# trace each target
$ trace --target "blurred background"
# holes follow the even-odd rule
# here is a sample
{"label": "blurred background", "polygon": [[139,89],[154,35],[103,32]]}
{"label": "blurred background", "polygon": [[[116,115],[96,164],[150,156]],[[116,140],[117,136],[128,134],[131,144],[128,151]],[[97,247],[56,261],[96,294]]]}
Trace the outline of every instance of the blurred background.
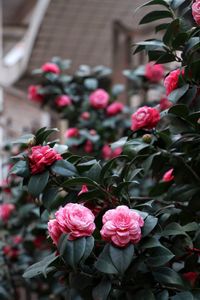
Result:
{"label": "blurred background", "polygon": [[132,55],[132,44],[137,40],[143,39],[147,35],[149,36],[150,29],[140,27],[138,32],[138,22],[145,10],[134,13],[136,7],[146,1],[140,0],[61,0],[57,1],[49,0],[0,0],[0,115],[0,140],[12,138],[25,132],[29,132],[41,126],[49,126],[51,121],[49,113],[41,110],[38,105],[27,100],[27,88],[33,80],[31,73],[33,69],[40,67],[43,63],[48,61],[54,56],[72,60],[72,73],[80,64],[87,64],[91,66],[100,65],[104,65],[113,69],[112,79],[114,83],[117,82],[125,83],[125,79],[122,75],[122,70],[131,68],[143,63],[144,57],[140,56],[136,57]]}

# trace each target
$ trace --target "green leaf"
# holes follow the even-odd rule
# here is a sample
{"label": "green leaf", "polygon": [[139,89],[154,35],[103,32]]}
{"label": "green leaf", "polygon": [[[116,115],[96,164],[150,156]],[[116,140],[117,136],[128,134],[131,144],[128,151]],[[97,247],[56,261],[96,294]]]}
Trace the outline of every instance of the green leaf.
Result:
{"label": "green leaf", "polygon": [[100,176],[102,168],[100,164],[98,162],[94,164],[89,170],[89,171],[86,172],[86,177],[87,177],[92,180],[96,182],[99,182],[100,180]]}
{"label": "green leaf", "polygon": [[51,272],[56,270],[57,269],[53,266],[51,266],[58,258],[55,253],[52,254],[46,257],[41,261],[34,264],[29,267],[28,268],[23,275],[24,278],[29,278],[27,279],[33,278],[39,275],[44,275],[44,277],[47,277],[47,274]]}
{"label": "green leaf", "polygon": [[100,254],[95,264],[96,269],[103,273],[112,274],[118,274],[118,271],[116,267],[114,266],[110,256],[109,245],[107,244],[104,248],[102,252]]}
{"label": "green leaf", "polygon": [[74,269],[77,267],[84,255],[85,251],[86,243],[86,239],[85,237],[76,239],[77,240],[68,240],[68,236],[66,234],[62,234],[62,235],[59,240],[58,247],[59,252],[65,262]]}
{"label": "green leaf", "polygon": [[157,5],[161,5],[167,7],[165,8],[169,8],[169,3],[167,1],[163,0],[152,0],[150,1],[149,1],[146,3],[140,6],[137,10],[141,8],[146,6]]}
{"label": "green leaf", "polygon": [[134,246],[132,245],[130,245],[124,248],[119,248],[115,247],[110,244],[109,247],[109,253],[113,264],[118,271],[121,276],[125,272],[131,263],[131,262],[133,258],[134,250]]}
{"label": "green leaf", "polygon": [[168,100],[174,102],[172,103],[176,103],[181,97],[183,97],[188,90],[189,88],[189,84],[186,84],[181,87],[177,89],[176,89],[169,94],[168,96]]}
{"label": "green leaf", "polygon": [[92,293],[93,299],[103,300],[107,300],[108,298],[108,296],[111,290],[111,283],[109,279],[110,278],[104,277],[103,277],[100,283],[93,289]]}
{"label": "green leaf", "polygon": [[144,237],[146,236],[154,229],[158,222],[158,218],[154,217],[155,216],[148,215],[146,219],[145,220],[144,226],[142,228],[142,236]]}
{"label": "green leaf", "polygon": [[28,191],[32,196],[36,197],[43,191],[46,186],[48,182],[49,176],[49,171],[45,171],[45,172],[31,176],[28,185]]}
{"label": "green leaf", "polygon": [[31,141],[34,141],[35,137],[33,134],[27,134],[22,136],[16,140],[12,141],[12,144],[27,144]]}
{"label": "green leaf", "polygon": [[149,194],[152,198],[153,197],[159,196],[167,192],[170,186],[171,186],[171,182],[161,182],[157,184],[152,188],[151,189]]}
{"label": "green leaf", "polygon": [[137,300],[155,300],[155,298],[151,290],[147,289],[145,289],[135,292],[133,293],[135,294],[130,294],[130,299],[128,296],[128,300],[134,300],[132,299]]}
{"label": "green leaf", "polygon": [[58,192],[59,188],[57,187],[51,186],[47,186],[43,193],[42,198],[42,200],[44,207],[48,209],[49,210],[53,209],[55,207],[51,207],[54,205],[54,200],[56,199]]}
{"label": "green leaf", "polygon": [[193,295],[189,292],[182,292],[172,297],[171,300],[194,300],[194,299]]}
{"label": "green leaf", "polygon": [[25,160],[21,160],[17,162],[12,168],[9,173],[10,174],[8,175],[13,174],[23,177],[28,177],[30,174],[28,162]]}
{"label": "green leaf", "polygon": [[140,245],[141,245],[141,248],[144,249],[152,248],[157,247],[162,245],[160,244],[159,240],[154,237],[147,237],[145,241],[143,240]]}
{"label": "green leaf", "polygon": [[91,237],[86,237],[85,239],[86,241],[84,254],[81,260],[82,261],[86,260],[90,255],[94,247],[94,240],[93,236],[89,236]]}
{"label": "green leaf", "polygon": [[172,0],[172,3],[169,5],[174,9],[176,9],[186,1],[184,0]]}
{"label": "green leaf", "polygon": [[68,187],[80,185],[85,184],[89,186],[99,187],[99,185],[94,181],[86,177],[77,177],[79,178],[74,178],[64,181],[62,185],[64,187]]}
{"label": "green leaf", "polygon": [[65,160],[59,160],[57,161],[52,165],[50,169],[51,169],[51,171],[59,175],[66,177],[75,176],[77,175],[77,171],[74,165],[69,162]]}
{"label": "green leaf", "polygon": [[155,279],[157,282],[165,285],[170,287],[174,287],[178,288],[183,289],[185,288],[185,284],[179,274],[177,273],[173,270],[169,268],[165,267],[160,267],[162,268],[157,269],[157,271],[153,272],[153,275]]}
{"label": "green leaf", "polygon": [[170,235],[174,236],[179,235],[185,235],[185,233],[181,225],[177,224],[179,223],[171,222],[173,223],[168,224],[164,229],[161,234],[162,236],[166,236]]}
{"label": "green leaf", "polygon": [[49,136],[50,135],[53,133],[58,132],[58,129],[56,128],[49,129],[43,128],[43,131],[42,129],[36,133],[36,143],[39,144],[43,144],[44,140],[45,142],[46,140]]}
{"label": "green leaf", "polygon": [[182,104],[177,104],[179,105],[175,105],[170,108],[168,112],[169,113],[175,114],[176,115],[180,117],[186,118],[188,115],[189,114],[189,110],[187,106]]}
{"label": "green leaf", "polygon": [[155,247],[151,249],[149,253],[150,255],[151,256],[147,258],[146,262],[149,266],[154,267],[158,267],[164,265],[170,261],[174,256],[172,252],[166,248],[161,246],[159,247]]}
{"label": "green leaf", "polygon": [[158,20],[166,18],[172,18],[173,16],[171,12],[169,11],[164,11],[160,10],[162,11],[155,10],[157,11],[153,11],[149,13],[143,17],[139,24],[144,24],[152,22]]}
{"label": "green leaf", "polygon": [[171,45],[172,40],[175,34],[177,34],[179,30],[180,24],[180,20],[178,19],[176,19],[172,21],[169,25],[163,37],[163,42],[167,45]]}

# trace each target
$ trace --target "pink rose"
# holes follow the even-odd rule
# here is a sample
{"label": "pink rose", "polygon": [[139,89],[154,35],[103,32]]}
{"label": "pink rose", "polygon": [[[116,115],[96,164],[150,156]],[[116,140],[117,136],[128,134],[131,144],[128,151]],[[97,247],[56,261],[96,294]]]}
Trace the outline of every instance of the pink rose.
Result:
{"label": "pink rose", "polygon": [[87,185],[83,184],[85,185],[82,185],[81,191],[78,193],[78,197],[79,196],[84,193],[87,193],[88,191]]}
{"label": "pink rose", "polygon": [[89,120],[90,116],[90,113],[88,112],[83,112],[80,117],[81,117],[81,119],[85,120]]}
{"label": "pink rose", "polygon": [[70,138],[79,136],[79,130],[78,129],[74,127],[75,128],[68,128],[66,132],[65,131],[65,136],[66,138]]}
{"label": "pink rose", "polygon": [[52,165],[55,161],[60,160],[62,159],[61,155],[57,153],[54,149],[47,145],[48,146],[35,146],[31,148],[31,154],[29,154],[29,163],[32,175],[43,172],[47,166],[48,166]]}
{"label": "pink rose", "polygon": [[34,102],[42,103],[44,98],[42,94],[41,96],[38,92],[41,87],[42,86],[36,85],[30,85],[28,88],[28,99]]}
{"label": "pink rose", "polygon": [[200,1],[198,0],[196,0],[192,5],[192,14],[195,21],[199,26],[200,24]]}
{"label": "pink rose", "polygon": [[63,207],[62,207],[55,213],[56,219],[59,225],[62,232],[68,234],[69,234],[69,240],[74,240],[81,237],[91,236],[93,232],[95,229],[95,225],[94,220],[95,218],[92,212],[87,208],[82,205],[78,204],[68,203],[68,204]]}
{"label": "pink rose", "polygon": [[163,176],[162,180],[165,182],[170,182],[170,181],[174,180],[174,174],[173,176],[174,169],[172,168],[166,172]]}
{"label": "pink rose", "polygon": [[94,147],[93,148],[93,143],[89,140],[87,140],[84,146],[84,151],[87,153],[91,153],[92,152]]}
{"label": "pink rose", "polygon": [[135,131],[139,129],[149,129],[147,130],[154,128],[158,123],[160,119],[160,115],[157,109],[146,106],[144,106],[140,108],[132,115],[132,124],[131,128],[134,132]]}
{"label": "pink rose", "polygon": [[140,215],[135,211],[131,209],[124,205],[121,205],[114,209],[109,210],[104,214],[103,219],[103,226],[100,232],[102,237],[106,241],[111,242],[115,245],[119,247],[125,247],[130,243],[135,244],[139,242],[141,238],[141,228],[144,224],[144,221]]}
{"label": "pink rose", "polygon": [[164,67],[160,64],[148,63],[147,65],[146,63],[145,70],[145,77],[152,82],[155,82],[156,83],[160,81],[164,76]]}
{"label": "pink rose", "polygon": [[159,107],[160,111],[161,111],[165,110],[169,108],[174,104],[168,100],[167,97],[163,97],[163,99],[162,97],[159,103]]}
{"label": "pink rose", "polygon": [[9,219],[12,213],[15,209],[15,205],[10,203],[2,203],[4,204],[0,204],[0,219],[4,221],[2,222],[7,222]]}
{"label": "pink rose", "polygon": [[66,95],[61,95],[57,97],[56,96],[55,103],[58,107],[63,107],[71,105],[71,103],[72,103],[70,98]]}
{"label": "pink rose", "polygon": [[124,104],[120,102],[118,102],[117,101],[113,103],[108,106],[106,111],[107,113],[107,115],[111,116],[118,115],[116,114],[121,113],[124,107]]}
{"label": "pink rose", "polygon": [[109,94],[104,90],[102,89],[98,89],[92,93],[89,97],[89,101],[92,107],[96,109],[103,109],[107,107],[109,100]]}
{"label": "pink rose", "polygon": [[180,69],[177,69],[169,73],[167,77],[166,77],[164,81],[164,85],[166,90],[166,94],[167,96],[173,91],[178,88],[178,82],[180,74],[184,75],[184,70],[181,71]]}
{"label": "pink rose", "polygon": [[59,66],[53,63],[46,63],[44,64],[43,64],[41,68],[43,72],[53,73],[56,74],[60,74],[60,68],[58,67]]}
{"label": "pink rose", "polygon": [[54,244],[57,245],[60,237],[62,235],[62,231],[57,220],[55,219],[53,219],[48,222],[48,232],[50,236],[53,241]]}

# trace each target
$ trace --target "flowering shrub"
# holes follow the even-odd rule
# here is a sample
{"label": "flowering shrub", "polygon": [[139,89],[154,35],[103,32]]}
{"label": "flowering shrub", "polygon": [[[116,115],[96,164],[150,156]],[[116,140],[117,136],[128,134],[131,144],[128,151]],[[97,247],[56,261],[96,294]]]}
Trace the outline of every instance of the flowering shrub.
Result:
{"label": "flowering shrub", "polygon": [[[153,39],[137,43],[136,52],[145,50],[151,60],[161,63],[177,61],[184,72],[176,73],[176,85],[171,83],[168,98],[174,105],[159,115],[157,108],[142,107],[132,115],[132,131],[130,135],[121,139],[115,143],[115,147],[123,147],[123,152],[116,157],[110,158],[106,163],[90,157],[74,155],[69,152],[59,153],[63,157],[47,167],[40,173],[32,175],[29,169],[30,159],[27,151],[16,157],[16,163],[10,172],[22,177],[24,186],[32,196],[41,201],[41,206],[49,217],[49,233],[53,241],[56,252],[38,263],[29,267],[24,274],[25,279],[44,274],[49,277],[64,278],[65,295],[73,299],[173,299],[199,299],[200,267],[199,259],[200,249],[200,237],[199,214],[200,209],[199,194],[200,173],[199,168],[200,161],[199,154],[200,147],[199,102],[199,28],[191,27],[190,19],[185,17],[188,11],[191,17],[192,0],[186,10],[182,7],[183,1],[152,0],[144,5],[149,7],[159,4],[160,10],[154,9],[141,19],[141,25],[165,18],[170,22],[155,26],[157,31],[164,30],[163,40]],[[30,142],[30,138],[23,138],[23,142],[28,148],[47,145],[54,150],[55,142],[48,142],[47,136],[51,131],[44,128],[37,132]],[[86,207],[88,212],[82,213]]]}
{"label": "flowering shrub", "polygon": [[[69,123],[69,127],[65,134],[67,144],[73,152],[90,154],[104,158],[103,149],[104,146],[124,136],[130,125],[129,118],[131,112],[126,105],[117,100],[118,95],[123,91],[123,85],[117,85],[111,86],[110,69],[103,67],[98,67],[91,69],[86,66],[80,66],[73,76],[65,75],[65,67],[69,67],[67,63],[57,58],[53,58],[53,63],[44,64],[40,69],[34,72],[39,73],[38,84],[30,86],[28,90],[28,98],[33,101],[38,102],[43,106],[45,105],[58,112],[61,118],[66,119]],[[61,72],[54,72],[55,65]]]}

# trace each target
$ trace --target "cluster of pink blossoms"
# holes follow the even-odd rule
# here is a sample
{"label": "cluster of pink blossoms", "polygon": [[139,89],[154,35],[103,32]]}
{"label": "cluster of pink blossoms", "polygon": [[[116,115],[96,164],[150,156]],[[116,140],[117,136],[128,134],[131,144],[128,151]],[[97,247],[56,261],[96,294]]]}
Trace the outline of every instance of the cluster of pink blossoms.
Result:
{"label": "cluster of pink blossoms", "polygon": [[[130,209],[126,206],[122,205],[123,206],[119,206],[115,209],[108,210],[103,217],[103,226],[100,232],[103,240],[111,242],[116,246],[120,247],[124,247],[131,243],[135,244],[139,242],[141,238],[141,228],[144,224],[144,221],[140,215],[134,210]],[[88,208],[83,205],[79,204],[68,203],[68,204],[58,210],[55,214],[55,219],[48,221],[48,228],[49,234],[53,241],[56,246],[62,233],[68,234],[68,240],[74,240],[83,237],[91,236],[94,231],[96,227],[94,222],[95,218],[94,214]]]}

